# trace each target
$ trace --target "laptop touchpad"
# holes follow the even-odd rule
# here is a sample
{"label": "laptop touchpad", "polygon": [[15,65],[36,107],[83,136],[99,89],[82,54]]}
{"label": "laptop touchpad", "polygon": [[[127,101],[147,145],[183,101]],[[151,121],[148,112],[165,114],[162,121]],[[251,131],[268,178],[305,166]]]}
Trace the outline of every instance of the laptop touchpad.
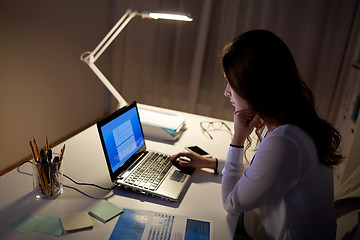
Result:
{"label": "laptop touchpad", "polygon": [[175,170],[170,178],[170,179],[175,181],[183,183],[186,178],[186,174],[181,172],[177,170]]}

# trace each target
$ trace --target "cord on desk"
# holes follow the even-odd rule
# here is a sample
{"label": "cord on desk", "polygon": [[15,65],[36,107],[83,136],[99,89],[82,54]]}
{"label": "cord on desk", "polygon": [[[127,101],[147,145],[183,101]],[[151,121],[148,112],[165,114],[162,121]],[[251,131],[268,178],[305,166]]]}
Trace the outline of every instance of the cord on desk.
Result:
{"label": "cord on desk", "polygon": [[97,187],[104,190],[110,190],[108,191],[115,189],[117,186],[118,188],[118,185],[112,186],[114,187],[108,188],[102,187],[98,185],[90,183],[81,183],[77,182],[68,176],[64,174],[62,175],[67,178],[74,183],[78,185],[92,186]]}
{"label": "cord on desk", "polygon": [[82,194],[87,197],[94,199],[102,199],[106,200],[110,198],[115,195],[115,194],[114,190],[111,195],[106,197],[96,197],[89,195],[86,193],[74,187],[63,184],[65,185],[62,186],[76,191],[81,194]]}
{"label": "cord on desk", "polygon": [[32,176],[32,174],[25,172],[20,171],[20,167],[24,164],[28,162],[32,164],[32,161],[28,160],[29,161],[25,161],[20,164],[17,168],[17,170],[19,173],[27,175]]}
{"label": "cord on desk", "polygon": [[[89,183],[80,183],[74,180],[68,176],[64,174],[62,175],[67,178],[74,183],[78,185],[82,185],[91,186],[99,188],[103,190],[107,190],[110,191],[116,188],[117,186],[118,188],[118,185],[114,185],[114,186],[110,188],[106,188],[95,184]],[[18,166],[18,170],[19,172],[25,174],[29,174],[27,173],[21,172],[19,169],[22,165],[28,162],[32,164],[33,164],[33,162],[29,160],[27,161],[25,161]],[[64,185],[65,186],[76,190],[75,188]],[[85,195],[87,195],[86,193]]]}

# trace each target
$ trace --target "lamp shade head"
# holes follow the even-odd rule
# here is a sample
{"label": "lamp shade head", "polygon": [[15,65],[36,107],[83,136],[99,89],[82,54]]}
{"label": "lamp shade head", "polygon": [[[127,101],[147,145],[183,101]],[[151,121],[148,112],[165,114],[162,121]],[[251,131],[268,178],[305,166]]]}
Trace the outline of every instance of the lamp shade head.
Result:
{"label": "lamp shade head", "polygon": [[148,11],[144,11],[140,14],[143,18],[162,19],[172,20],[185,21],[194,21],[189,13],[179,12],[158,11],[153,11],[147,10]]}

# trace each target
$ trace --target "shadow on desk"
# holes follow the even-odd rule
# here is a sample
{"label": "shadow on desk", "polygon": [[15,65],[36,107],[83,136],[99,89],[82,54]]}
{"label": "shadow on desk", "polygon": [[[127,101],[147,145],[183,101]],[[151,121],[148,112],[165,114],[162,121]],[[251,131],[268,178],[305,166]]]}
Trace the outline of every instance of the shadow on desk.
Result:
{"label": "shadow on desk", "polygon": [[213,173],[206,170],[202,170],[197,169],[192,175],[191,181],[190,182],[194,183],[198,183],[198,184],[210,182],[214,183],[221,184],[222,180],[222,176],[218,175],[216,175]]}
{"label": "shadow on desk", "polygon": [[[52,202],[50,201],[43,200],[38,201],[35,197],[32,191],[31,191],[10,204],[6,207],[4,207],[1,212],[0,210],[0,215],[3,219],[2,222],[7,224],[1,224],[0,228],[1,236],[2,239],[8,239],[4,235],[4,234],[9,232],[8,228],[8,224],[9,225],[18,219],[22,216],[29,213],[35,215],[40,209],[44,208],[44,205],[49,204]],[[5,194],[7,193],[3,193],[1,194]]]}
{"label": "shadow on desk", "polygon": [[146,202],[154,204],[156,204],[173,208],[178,208],[183,198],[187,191],[190,184],[188,184],[184,190],[184,191],[180,196],[179,200],[175,202],[172,202],[162,199],[152,196],[135,192],[131,190],[125,189],[121,187],[116,188],[113,190],[115,195],[120,196],[124,198],[128,198],[130,199],[137,200],[140,202]]}
{"label": "shadow on desk", "polygon": [[135,199],[139,201],[140,202],[147,202],[173,208],[178,208],[187,192],[191,184],[200,184],[208,182],[219,184],[221,184],[221,176],[217,175],[216,175],[205,170],[196,170],[192,175],[192,176],[189,182],[184,189],[184,190],[181,194],[179,200],[175,202],[172,202],[152,196],[135,192],[131,190],[125,189],[121,187],[116,188],[113,190],[115,195],[131,199]]}

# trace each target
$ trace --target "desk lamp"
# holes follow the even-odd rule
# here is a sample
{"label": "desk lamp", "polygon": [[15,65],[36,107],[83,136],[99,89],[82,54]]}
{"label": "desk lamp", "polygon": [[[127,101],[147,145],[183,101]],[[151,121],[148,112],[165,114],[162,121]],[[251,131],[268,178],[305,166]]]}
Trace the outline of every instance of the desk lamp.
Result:
{"label": "desk lamp", "polygon": [[81,60],[87,64],[98,77],[107,88],[117,100],[119,104],[119,107],[125,106],[127,103],[124,99],[95,64],[96,61],[107,48],[114,40],[130,21],[130,20],[136,16],[141,16],[142,18],[159,19],[163,19],[185,21],[191,21],[193,20],[190,15],[186,13],[174,12],[147,11],[145,11],[140,13],[132,9],[128,9],[124,15],[120,19],[109,32],[93,51],[89,51],[85,52],[80,56]]}

